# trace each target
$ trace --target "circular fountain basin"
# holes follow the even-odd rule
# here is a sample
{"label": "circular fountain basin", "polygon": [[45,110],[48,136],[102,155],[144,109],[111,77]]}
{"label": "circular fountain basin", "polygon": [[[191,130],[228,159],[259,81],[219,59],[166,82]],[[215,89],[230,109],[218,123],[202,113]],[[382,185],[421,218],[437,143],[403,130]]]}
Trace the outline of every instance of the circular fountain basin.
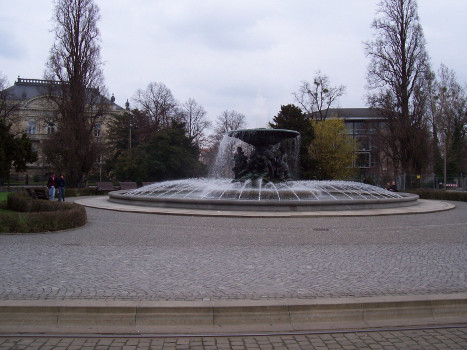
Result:
{"label": "circular fountain basin", "polygon": [[160,182],[129,191],[115,191],[109,193],[109,201],[118,203],[168,208],[224,211],[293,212],[360,210],[380,208],[393,208],[417,205],[418,195],[391,192],[377,187],[354,182],[340,181],[292,181],[276,184],[270,183],[264,184],[240,183],[225,179],[187,179],[183,180]]}

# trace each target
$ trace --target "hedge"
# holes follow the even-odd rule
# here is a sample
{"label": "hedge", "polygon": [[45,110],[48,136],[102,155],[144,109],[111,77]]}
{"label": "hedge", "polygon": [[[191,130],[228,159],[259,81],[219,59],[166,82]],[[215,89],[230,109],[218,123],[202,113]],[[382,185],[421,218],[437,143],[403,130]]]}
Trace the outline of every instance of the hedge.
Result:
{"label": "hedge", "polygon": [[96,195],[96,188],[91,188],[87,187],[81,188],[67,188],[69,187],[65,188],[65,198],[69,197],[88,196]]}
{"label": "hedge", "polygon": [[453,191],[434,190],[430,189],[419,189],[417,190],[412,190],[409,192],[419,195],[420,199],[432,199],[441,200],[460,201],[467,202],[467,192]]}
{"label": "hedge", "polygon": [[83,206],[73,203],[56,202],[52,201],[32,199],[24,193],[9,193],[6,208],[11,211],[0,212],[0,232],[7,233],[32,233],[63,230],[82,226],[87,223],[87,218],[85,209]]}

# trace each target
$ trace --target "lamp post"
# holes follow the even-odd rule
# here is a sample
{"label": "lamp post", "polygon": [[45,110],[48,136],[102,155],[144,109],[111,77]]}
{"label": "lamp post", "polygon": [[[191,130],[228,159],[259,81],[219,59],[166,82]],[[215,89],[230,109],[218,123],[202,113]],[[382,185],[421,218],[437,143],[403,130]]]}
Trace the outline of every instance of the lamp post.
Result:
{"label": "lamp post", "polygon": [[129,126],[129,145],[128,147],[131,153],[132,141],[132,124],[130,121]]}
{"label": "lamp post", "polygon": [[444,191],[448,190],[447,189],[447,138],[448,140],[447,133],[447,128],[444,128]]}

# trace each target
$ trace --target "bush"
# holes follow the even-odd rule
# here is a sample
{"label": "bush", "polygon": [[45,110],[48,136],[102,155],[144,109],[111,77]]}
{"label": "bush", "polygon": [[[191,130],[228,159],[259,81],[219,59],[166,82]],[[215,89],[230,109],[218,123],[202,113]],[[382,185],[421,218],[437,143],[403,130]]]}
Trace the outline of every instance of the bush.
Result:
{"label": "bush", "polygon": [[409,192],[419,195],[420,199],[430,199],[441,200],[460,201],[467,202],[467,192],[452,191],[448,191],[428,189],[418,189],[416,190],[412,190]]}
{"label": "bush", "polygon": [[63,203],[54,201],[40,200],[34,200],[25,193],[23,192],[16,193],[10,193],[7,198],[7,209],[8,209],[20,212],[49,212],[61,210],[69,208],[72,203]]}
{"label": "bush", "polygon": [[73,228],[85,225],[87,221],[85,208],[77,204],[73,203],[56,202],[44,200],[36,200],[29,197],[23,193],[12,193],[8,195],[7,208],[14,212],[0,212],[0,232],[17,233],[30,233],[63,230]]}
{"label": "bush", "polygon": [[20,212],[29,212],[31,208],[31,198],[25,193],[17,192],[19,193],[9,193],[7,197],[7,209],[8,209]]}
{"label": "bush", "polygon": [[83,188],[65,188],[65,198],[70,197],[87,196],[96,195],[96,188],[85,187]]}
{"label": "bush", "polygon": [[96,195],[96,188],[86,187],[85,188],[81,188],[78,192],[78,195],[81,196],[87,196]]}
{"label": "bush", "polygon": [[79,196],[79,192],[77,188],[65,188],[65,198],[72,197],[77,197]]}

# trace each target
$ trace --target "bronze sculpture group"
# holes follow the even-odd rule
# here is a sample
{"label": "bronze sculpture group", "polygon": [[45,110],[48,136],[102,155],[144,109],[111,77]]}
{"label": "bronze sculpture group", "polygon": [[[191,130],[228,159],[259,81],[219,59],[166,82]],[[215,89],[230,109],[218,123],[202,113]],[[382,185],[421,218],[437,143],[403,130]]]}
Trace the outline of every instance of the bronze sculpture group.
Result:
{"label": "bronze sculpture group", "polygon": [[244,152],[240,145],[234,155],[234,160],[235,164],[233,169],[235,182],[242,182],[248,180],[256,181],[261,178],[263,182],[282,182],[288,180],[290,176],[289,168],[287,162],[287,153],[283,151],[280,147],[275,151],[271,147],[267,148],[255,148],[249,158]]}

